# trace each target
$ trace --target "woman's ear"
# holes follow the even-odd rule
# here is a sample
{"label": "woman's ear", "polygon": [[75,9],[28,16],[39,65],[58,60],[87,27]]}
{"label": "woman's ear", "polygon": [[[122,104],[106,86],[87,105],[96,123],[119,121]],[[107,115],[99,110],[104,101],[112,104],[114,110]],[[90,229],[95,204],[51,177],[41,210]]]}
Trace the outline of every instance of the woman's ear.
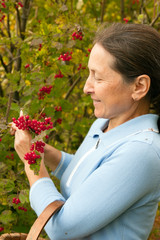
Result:
{"label": "woman's ear", "polygon": [[141,99],[146,96],[150,88],[151,80],[149,76],[145,74],[143,75],[141,75],[137,77],[134,83],[134,87],[132,95],[133,100],[136,101],[140,100]]}

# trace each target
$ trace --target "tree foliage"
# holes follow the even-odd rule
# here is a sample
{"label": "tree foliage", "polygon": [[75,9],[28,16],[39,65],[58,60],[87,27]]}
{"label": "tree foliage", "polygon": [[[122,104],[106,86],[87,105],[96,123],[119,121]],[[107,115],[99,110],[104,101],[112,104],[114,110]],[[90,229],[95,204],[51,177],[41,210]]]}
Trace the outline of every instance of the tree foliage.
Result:
{"label": "tree foliage", "polygon": [[[95,32],[102,22],[108,22],[109,23],[121,21],[125,23],[130,22],[149,24],[159,30],[160,26],[159,22],[160,10],[159,1],[141,0],[105,0],[99,1],[93,0],[89,1],[85,0],[45,0],[23,0],[23,2],[16,0],[0,0],[0,7],[0,109],[0,153],[1,157],[0,162],[0,231],[5,232],[15,231],[20,232],[27,232],[36,217],[29,205],[29,186],[23,170],[23,165],[14,150],[14,140],[9,133],[9,125],[13,117],[18,117],[21,108],[27,114],[35,119],[42,119],[44,116],[51,117],[54,123],[54,127],[45,141],[61,150],[67,151],[71,153],[75,151],[82,141],[90,126],[94,119],[91,100],[83,94],[83,86],[88,74],[87,67],[88,58]],[[150,239],[158,239],[160,232],[158,231],[157,220],[160,216],[157,210],[157,216],[153,230]],[[52,86],[50,94],[40,94],[40,88]],[[13,198],[21,199],[19,204],[13,203]]]}

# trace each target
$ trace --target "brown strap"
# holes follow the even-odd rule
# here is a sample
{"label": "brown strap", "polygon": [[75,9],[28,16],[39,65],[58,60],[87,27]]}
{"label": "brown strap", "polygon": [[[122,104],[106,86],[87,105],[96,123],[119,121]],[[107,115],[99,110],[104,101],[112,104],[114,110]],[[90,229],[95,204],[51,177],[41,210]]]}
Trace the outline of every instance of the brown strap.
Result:
{"label": "brown strap", "polygon": [[46,224],[53,215],[63,206],[64,202],[62,201],[56,200],[58,201],[55,201],[49,204],[40,215],[36,220],[32,226],[30,230],[26,239],[27,240],[37,240],[38,238],[38,237]]}

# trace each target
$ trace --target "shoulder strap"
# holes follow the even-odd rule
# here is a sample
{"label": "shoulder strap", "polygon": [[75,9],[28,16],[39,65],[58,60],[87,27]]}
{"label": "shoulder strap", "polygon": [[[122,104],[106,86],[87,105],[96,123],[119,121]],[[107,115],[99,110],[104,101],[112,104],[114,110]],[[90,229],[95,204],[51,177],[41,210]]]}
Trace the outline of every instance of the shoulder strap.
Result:
{"label": "shoulder strap", "polygon": [[49,204],[40,215],[36,220],[32,226],[30,230],[26,239],[27,240],[37,240],[39,235],[40,235],[40,234],[44,227],[52,216],[63,206],[64,202],[62,201],[56,200],[58,201],[55,201]]}

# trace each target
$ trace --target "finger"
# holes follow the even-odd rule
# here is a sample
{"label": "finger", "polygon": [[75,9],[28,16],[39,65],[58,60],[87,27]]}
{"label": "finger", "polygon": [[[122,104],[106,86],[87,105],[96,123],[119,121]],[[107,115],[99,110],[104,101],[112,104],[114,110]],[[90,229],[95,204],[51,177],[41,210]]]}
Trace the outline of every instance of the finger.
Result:
{"label": "finger", "polygon": [[20,116],[23,116],[23,110],[21,108],[20,112]]}
{"label": "finger", "polygon": [[9,131],[11,135],[15,135],[15,133],[17,129],[17,128],[13,122],[12,122],[8,124],[10,128]]}

